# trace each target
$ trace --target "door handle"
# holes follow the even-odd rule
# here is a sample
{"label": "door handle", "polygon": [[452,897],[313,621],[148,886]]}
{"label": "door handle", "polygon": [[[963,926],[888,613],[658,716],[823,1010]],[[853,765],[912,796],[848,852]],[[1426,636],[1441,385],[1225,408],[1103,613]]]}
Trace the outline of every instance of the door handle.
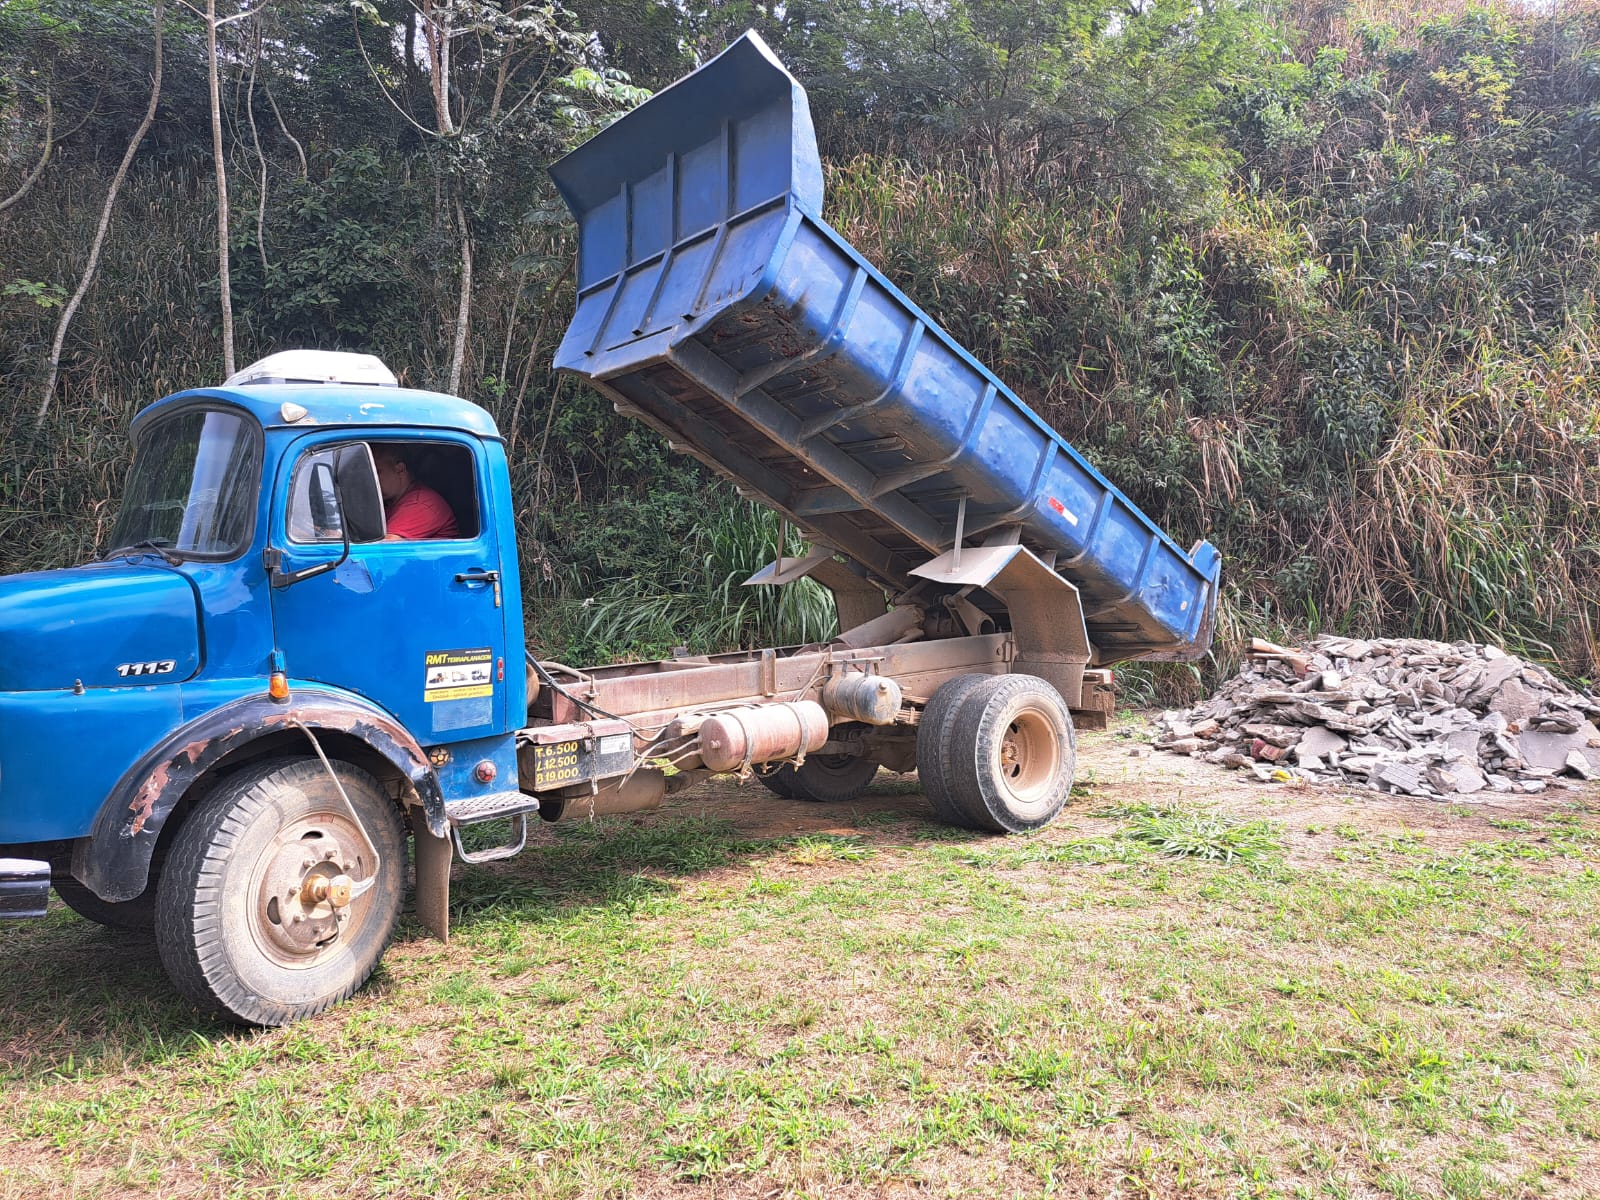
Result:
{"label": "door handle", "polygon": [[502,602],[500,581],[501,577],[499,570],[476,569],[455,574],[454,578],[457,583],[493,583],[495,608],[500,608]]}

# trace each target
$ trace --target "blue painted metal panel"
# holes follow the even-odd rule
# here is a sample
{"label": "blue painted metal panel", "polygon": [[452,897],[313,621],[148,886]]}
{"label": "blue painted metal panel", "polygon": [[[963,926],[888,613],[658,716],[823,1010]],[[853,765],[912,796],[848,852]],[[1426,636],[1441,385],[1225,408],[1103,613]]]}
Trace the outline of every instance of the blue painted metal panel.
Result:
{"label": "blue painted metal panel", "polygon": [[555,364],[599,386],[620,405],[850,558],[892,591],[911,585],[910,570],[953,546],[962,502],[967,544],[1006,526],[1080,588],[1098,662],[1199,655],[1210,645],[1220,555],[1204,541],[1186,553],[1066,441],[823,221],[820,164],[804,91],[753,33],[613,125],[551,168],[579,226],[578,302]]}
{"label": "blue painted metal panel", "polygon": [[79,696],[70,691],[0,693],[0,844],[17,844],[87,836],[106,797],[122,777],[175,729],[231,702],[265,693],[265,672],[258,678],[195,679],[174,687],[155,684],[92,689]]}
{"label": "blue painted metal panel", "polygon": [[[492,439],[499,436],[493,417],[485,410],[469,401],[435,392],[364,385],[292,383],[192,389],[161,398],[140,411],[131,426],[135,439],[151,421],[183,405],[220,400],[250,412],[267,428],[287,426],[406,426],[431,429],[453,429]],[[305,410],[305,415],[292,422],[284,420],[283,405],[294,404]]]}
{"label": "blue painted metal panel", "polygon": [[[451,754],[449,760],[435,766],[440,790],[446,801],[468,799],[516,789],[518,781],[516,734],[507,734],[453,743],[449,747]],[[476,767],[484,761],[493,764],[496,773],[487,783],[476,776]]]}
{"label": "blue painted metal panel", "polygon": [[131,763],[182,720],[182,694],[186,686],[154,686],[96,688],[78,696],[71,691],[0,692],[0,845],[79,837],[87,834],[105,797]]}
{"label": "blue painted metal panel", "polygon": [[199,617],[195,590],[188,579],[153,555],[132,561],[122,560],[62,570],[29,573],[0,578],[0,690],[18,691],[111,687],[141,682],[168,685],[190,678],[200,667]]}

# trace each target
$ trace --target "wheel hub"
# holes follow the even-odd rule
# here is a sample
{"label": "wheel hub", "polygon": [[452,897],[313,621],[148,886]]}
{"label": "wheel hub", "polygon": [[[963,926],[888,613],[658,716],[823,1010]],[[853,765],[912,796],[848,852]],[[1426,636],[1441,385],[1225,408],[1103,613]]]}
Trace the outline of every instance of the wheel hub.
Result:
{"label": "wheel hub", "polygon": [[1050,788],[1060,768],[1061,749],[1050,722],[1044,714],[1029,709],[1017,713],[1007,727],[999,742],[998,761],[1000,776],[1006,786],[1019,801],[1029,801]]}
{"label": "wheel hub", "polygon": [[256,899],[254,928],[257,943],[266,954],[284,966],[311,967],[336,948],[359,920],[359,905],[352,907],[358,891],[358,879],[370,875],[371,866],[362,859],[354,829],[343,829],[338,818],[324,817],[300,821],[282,832],[263,856],[254,891]]}

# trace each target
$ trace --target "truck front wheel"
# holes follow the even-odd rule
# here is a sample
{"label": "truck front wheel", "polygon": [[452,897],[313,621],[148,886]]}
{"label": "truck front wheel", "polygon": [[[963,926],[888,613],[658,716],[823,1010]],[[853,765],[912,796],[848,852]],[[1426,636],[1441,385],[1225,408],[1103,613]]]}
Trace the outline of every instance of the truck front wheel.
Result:
{"label": "truck front wheel", "polygon": [[[160,880],[156,906],[156,940],[163,964],[175,986],[201,1009],[243,1025],[276,1026],[316,1014],[348,998],[368,979],[385,949],[398,916],[404,891],[405,841],[401,816],[372,775],[344,763],[332,764],[350,804],[346,805],[328,771],[316,759],[291,759],[252,768],[224,781],[178,832]],[[379,853],[375,863],[359,830],[364,828]]]}

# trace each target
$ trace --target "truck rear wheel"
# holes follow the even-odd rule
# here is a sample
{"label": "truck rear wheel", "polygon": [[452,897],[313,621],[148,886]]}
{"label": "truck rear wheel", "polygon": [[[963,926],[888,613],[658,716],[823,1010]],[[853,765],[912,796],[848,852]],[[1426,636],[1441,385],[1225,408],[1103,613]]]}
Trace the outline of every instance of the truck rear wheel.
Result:
{"label": "truck rear wheel", "polygon": [[[783,798],[819,802],[842,802],[852,800],[864,793],[876,776],[880,763],[868,755],[811,753],[798,767],[790,762],[757,774],[757,778],[770,790]],[[847,722],[834,727],[829,736],[845,740],[859,733],[866,727],[858,723]]]}
{"label": "truck rear wheel", "polygon": [[762,783],[779,796],[814,802],[841,802],[855,799],[865,792],[877,774],[879,763],[867,756],[810,754],[798,767],[787,763],[758,777]]}
{"label": "truck rear wheel", "polygon": [[924,716],[918,742],[919,778],[940,819],[973,829],[1019,833],[1042,827],[1054,818],[1069,798],[1075,766],[1075,740],[1068,707],[1054,687],[1040,678],[1024,675],[959,677],[937,691]]}
{"label": "truck rear wheel", "polygon": [[950,775],[951,727],[962,700],[967,693],[993,677],[981,674],[967,674],[950,679],[936,689],[924,711],[918,726],[917,743],[917,760],[918,776],[937,820],[946,824],[964,826],[968,824],[960,810],[952,805],[946,787],[933,785],[930,781],[947,779]]}
{"label": "truck rear wheel", "polygon": [[[375,864],[329,772],[316,759],[292,759],[256,767],[223,782],[179,830],[160,880],[156,909],[156,939],[163,965],[177,988],[202,1009],[240,1024],[275,1026],[316,1014],[348,998],[368,979],[382,955],[399,914],[405,879],[405,842],[401,815],[373,777],[345,763],[332,764],[346,795],[379,853]],[[359,894],[338,901],[351,886]]]}

